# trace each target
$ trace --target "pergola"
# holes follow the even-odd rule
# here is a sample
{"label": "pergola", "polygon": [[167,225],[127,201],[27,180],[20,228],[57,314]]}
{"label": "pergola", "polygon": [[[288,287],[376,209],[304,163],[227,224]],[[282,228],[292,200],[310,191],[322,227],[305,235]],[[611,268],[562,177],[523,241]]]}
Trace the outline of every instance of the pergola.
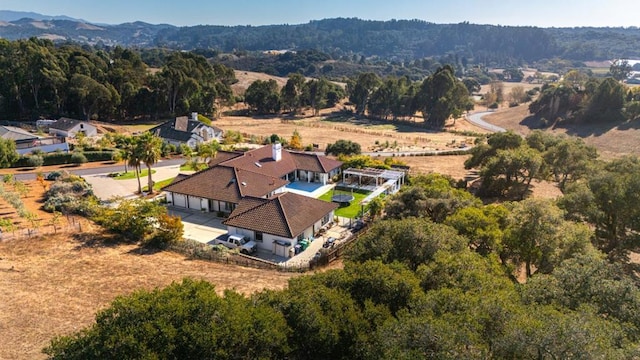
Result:
{"label": "pergola", "polygon": [[354,168],[350,168],[343,171],[342,186],[373,191],[382,186],[383,185],[388,185],[387,187],[391,189],[391,192],[396,192],[404,184],[405,172],[400,171],[370,168],[358,169]]}

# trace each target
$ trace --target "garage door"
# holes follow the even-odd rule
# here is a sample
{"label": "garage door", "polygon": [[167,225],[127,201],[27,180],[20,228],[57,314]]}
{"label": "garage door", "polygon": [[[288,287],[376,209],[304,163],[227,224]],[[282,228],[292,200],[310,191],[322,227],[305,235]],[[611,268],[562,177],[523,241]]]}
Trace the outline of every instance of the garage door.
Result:
{"label": "garage door", "polygon": [[189,208],[191,209],[195,209],[200,210],[201,208],[201,199],[198,197],[189,197]]}
{"label": "garage door", "polygon": [[175,194],[174,192],[173,196],[174,202],[174,206],[187,208],[186,201],[186,196],[181,194]]}

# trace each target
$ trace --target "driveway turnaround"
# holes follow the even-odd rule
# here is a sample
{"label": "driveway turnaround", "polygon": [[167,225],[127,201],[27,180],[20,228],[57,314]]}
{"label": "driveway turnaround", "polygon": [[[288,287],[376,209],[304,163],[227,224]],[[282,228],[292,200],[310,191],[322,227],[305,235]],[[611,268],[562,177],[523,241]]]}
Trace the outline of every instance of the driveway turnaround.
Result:
{"label": "driveway turnaround", "polygon": [[227,234],[227,229],[222,223],[223,219],[217,218],[214,214],[199,211],[173,207],[172,205],[168,207],[169,214],[181,217],[184,228],[184,232],[183,237],[192,240],[213,245],[213,240],[218,237]]}
{"label": "driveway turnaround", "polygon": [[[109,200],[115,197],[132,198],[137,197],[138,184],[137,179],[117,180],[108,176],[108,173],[101,173],[97,174],[82,175],[92,186],[95,195],[102,200]],[[158,166],[153,168],[154,172],[152,175],[154,181],[160,181],[172,178],[178,175],[180,171],[180,164],[165,166]],[[148,178],[145,176],[140,178],[142,188],[147,185]],[[122,171],[122,166],[117,171]]]}

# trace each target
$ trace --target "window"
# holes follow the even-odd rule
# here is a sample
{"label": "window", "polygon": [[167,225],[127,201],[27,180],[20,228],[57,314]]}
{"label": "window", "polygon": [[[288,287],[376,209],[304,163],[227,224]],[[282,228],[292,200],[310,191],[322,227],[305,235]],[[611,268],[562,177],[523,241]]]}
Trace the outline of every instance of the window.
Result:
{"label": "window", "polygon": [[256,230],[255,235],[255,240],[258,242],[263,242],[263,233],[261,232],[257,232]]}
{"label": "window", "polygon": [[330,222],[331,218],[331,214],[328,214],[324,216],[322,220],[322,225],[324,225]]}

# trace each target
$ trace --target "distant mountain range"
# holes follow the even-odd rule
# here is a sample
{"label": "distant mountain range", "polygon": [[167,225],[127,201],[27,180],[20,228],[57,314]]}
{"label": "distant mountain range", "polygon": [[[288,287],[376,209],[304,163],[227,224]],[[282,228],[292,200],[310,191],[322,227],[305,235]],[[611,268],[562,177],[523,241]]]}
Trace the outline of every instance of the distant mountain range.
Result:
{"label": "distant mountain range", "polygon": [[335,58],[360,56],[403,61],[433,56],[454,56],[458,59],[472,59],[476,62],[502,64],[512,64],[558,58],[580,61],[597,60],[608,60],[618,58],[640,58],[640,30],[636,28],[548,28],[478,25],[466,23],[452,24],[436,24],[418,20],[371,21],[352,18],[324,19],[296,25],[238,26],[203,25],[187,27],[181,27],[165,24],[154,25],[142,22],[125,23],[116,25],[94,24],[65,16],[50,16],[33,13],[9,11],[0,11],[0,37],[11,40],[35,37],[50,39],[54,41],[70,41],[93,45],[149,47],[162,47],[182,50],[209,49],[226,53],[242,51],[293,50],[313,49],[324,52]]}
{"label": "distant mountain range", "polygon": [[55,16],[45,15],[33,12],[28,12],[5,10],[0,10],[0,21],[4,21],[9,22],[19,20],[23,18],[27,18],[37,20],[66,20],[83,22],[87,22],[86,20],[78,19],[63,15]]}

